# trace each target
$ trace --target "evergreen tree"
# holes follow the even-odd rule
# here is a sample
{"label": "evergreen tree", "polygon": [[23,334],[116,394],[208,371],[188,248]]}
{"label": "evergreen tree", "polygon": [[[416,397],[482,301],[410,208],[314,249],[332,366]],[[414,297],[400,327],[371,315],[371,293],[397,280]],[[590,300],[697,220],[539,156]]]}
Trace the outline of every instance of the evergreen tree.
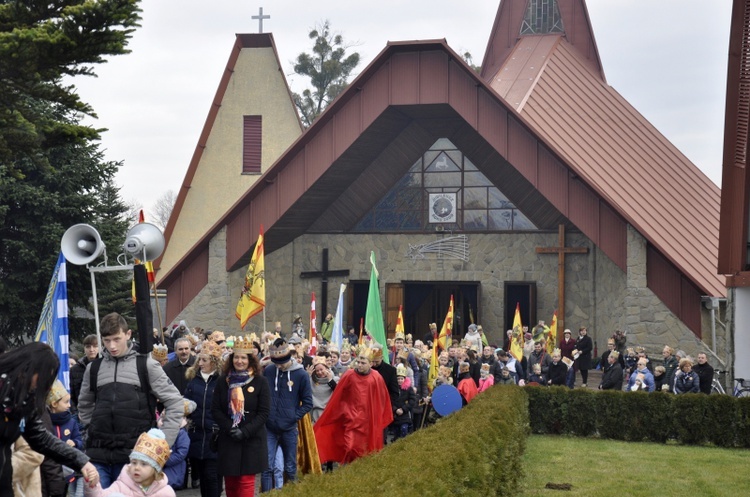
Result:
{"label": "evergreen tree", "polygon": [[[30,338],[35,330],[54,265],[60,250],[60,239],[67,228],[76,223],[96,224],[103,202],[98,193],[113,180],[119,164],[104,161],[96,143],[100,131],[80,123],[82,114],[94,115],[93,110],[79,99],[74,87],[63,84],[64,76],[93,75],[92,65],[103,62],[105,56],[127,53],[125,46],[138,22],[138,0],[68,0],[24,1],[0,0],[0,335],[14,342]],[[90,277],[86,268],[68,264],[68,293],[70,310],[87,307],[91,295]]]}
{"label": "evergreen tree", "polygon": [[345,44],[342,36],[331,32],[330,23],[327,19],[309,33],[309,38],[314,40],[312,54],[302,53],[298,55],[294,68],[295,73],[301,75],[309,77],[313,88],[304,90],[301,94],[293,93],[294,101],[301,115],[303,123],[306,127],[310,125],[348,84],[348,79],[351,73],[359,63],[360,57],[357,52],[347,55],[349,46]]}

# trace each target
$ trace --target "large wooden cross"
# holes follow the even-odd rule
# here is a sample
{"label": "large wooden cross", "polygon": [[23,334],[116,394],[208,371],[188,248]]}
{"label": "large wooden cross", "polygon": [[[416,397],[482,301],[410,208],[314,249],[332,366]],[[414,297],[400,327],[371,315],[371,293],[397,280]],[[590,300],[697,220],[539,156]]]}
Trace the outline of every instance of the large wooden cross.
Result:
{"label": "large wooden cross", "polygon": [[584,247],[565,247],[565,228],[564,224],[560,224],[558,230],[558,246],[554,247],[536,247],[536,253],[543,254],[558,254],[558,297],[557,322],[558,336],[562,336],[560,331],[565,330],[565,254],[583,254],[588,253],[588,248]]}
{"label": "large wooden cross", "polygon": [[324,248],[322,252],[322,271],[306,271],[300,273],[300,278],[306,279],[318,277],[322,279],[322,284],[320,298],[320,306],[321,314],[324,319],[327,314],[327,301],[328,277],[337,276],[348,276],[350,272],[348,269],[344,270],[329,270],[328,265],[328,249]]}
{"label": "large wooden cross", "polygon": [[255,20],[257,19],[259,22],[259,33],[263,33],[263,20],[266,19],[270,19],[270,15],[264,15],[263,12],[263,7],[259,7],[259,15],[255,16],[251,16],[251,18]]}

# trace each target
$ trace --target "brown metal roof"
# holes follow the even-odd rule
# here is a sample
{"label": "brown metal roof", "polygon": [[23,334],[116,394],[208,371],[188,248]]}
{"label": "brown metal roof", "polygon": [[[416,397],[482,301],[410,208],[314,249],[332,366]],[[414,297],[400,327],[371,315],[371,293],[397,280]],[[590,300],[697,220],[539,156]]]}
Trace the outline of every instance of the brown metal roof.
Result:
{"label": "brown metal roof", "polygon": [[745,271],[746,264],[750,263],[747,259],[748,229],[748,204],[750,200],[750,176],[747,171],[750,142],[748,138],[750,131],[750,54],[747,49],[750,45],[750,2],[746,0],[734,0],[733,7],[729,47],[723,165],[721,217],[718,273],[736,275],[728,280],[731,286],[750,286],[750,272]]}
{"label": "brown metal roof", "polygon": [[534,130],[547,140],[581,178],[609,203],[651,243],[708,295],[726,296],[726,286],[716,273],[718,247],[720,190],[693,164],[621,96],[590,70],[590,65],[582,61],[578,51],[560,36],[548,35],[522,38],[491,81],[491,86],[525,117]]}

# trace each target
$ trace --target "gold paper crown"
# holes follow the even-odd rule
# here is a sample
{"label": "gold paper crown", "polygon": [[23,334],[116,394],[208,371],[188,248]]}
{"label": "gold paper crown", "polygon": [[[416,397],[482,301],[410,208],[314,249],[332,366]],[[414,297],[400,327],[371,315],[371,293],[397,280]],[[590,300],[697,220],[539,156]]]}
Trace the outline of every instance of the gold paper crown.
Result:
{"label": "gold paper crown", "polygon": [[215,342],[226,341],[223,331],[215,330],[210,334],[209,338],[210,340]]}
{"label": "gold paper crown", "polygon": [[257,335],[254,332],[250,334],[248,339],[252,342],[259,342]]}
{"label": "gold paper crown", "polygon": [[153,344],[152,357],[159,362],[167,359],[168,355],[168,349],[166,345],[160,344]]}
{"label": "gold paper crown", "polygon": [[351,343],[347,340],[345,340],[342,344],[341,348],[341,352],[345,352],[344,351],[351,353],[352,349]]}
{"label": "gold paper crown", "polygon": [[402,332],[396,332],[394,338],[394,340],[405,340],[405,334]]}
{"label": "gold paper crown", "polygon": [[402,364],[398,364],[396,368],[396,376],[406,377],[407,375],[407,370],[406,366]]}
{"label": "gold paper crown", "polygon": [[168,443],[165,439],[162,431],[157,429],[152,429],[145,433],[141,433],[130,456],[131,459],[137,459],[146,462],[159,471],[161,471],[169,458],[171,451]]}
{"label": "gold paper crown", "polygon": [[403,348],[398,352],[397,357],[400,359],[408,359],[409,354],[409,350],[407,348]]}
{"label": "gold paper crown", "polygon": [[57,379],[56,379],[53,384],[51,389],[47,397],[46,401],[49,406],[57,402],[69,394],[62,383]]}
{"label": "gold paper crown", "polygon": [[200,341],[198,337],[198,336],[195,335],[191,333],[192,334],[187,334],[186,337],[190,343],[191,347],[195,347]]}
{"label": "gold paper crown", "polygon": [[484,372],[485,371],[489,371],[490,369],[490,364],[488,363],[483,363],[480,370]]}
{"label": "gold paper crown", "polygon": [[561,356],[561,349],[559,348],[555,348],[553,351],[552,355],[554,356],[555,355]]}
{"label": "gold paper crown", "polygon": [[313,359],[312,363],[313,367],[319,365],[317,364],[322,364],[326,366],[327,366],[326,360],[325,356],[314,356]]}
{"label": "gold paper crown", "polygon": [[615,351],[611,351],[609,355],[615,359],[618,359],[620,354],[619,353],[618,351],[614,350]]}
{"label": "gold paper crown", "polygon": [[[375,357],[375,350],[371,348],[364,344],[360,344],[355,349],[357,357],[363,357],[367,359],[372,362]],[[377,350],[382,357],[382,349]]]}
{"label": "gold paper crown", "polygon": [[254,348],[253,343],[247,336],[244,337],[240,336],[235,339],[233,349],[234,353],[251,354]]}
{"label": "gold paper crown", "polygon": [[339,354],[339,350],[336,346],[336,345],[332,343],[328,346],[327,351],[330,353],[334,353]]}
{"label": "gold paper crown", "polygon": [[429,326],[430,329],[437,329],[437,324],[435,323],[430,323]]}
{"label": "gold paper crown", "polygon": [[209,340],[206,340],[202,342],[200,351],[202,354],[206,354],[217,359],[220,359],[222,355],[222,351],[220,346],[216,343]]}

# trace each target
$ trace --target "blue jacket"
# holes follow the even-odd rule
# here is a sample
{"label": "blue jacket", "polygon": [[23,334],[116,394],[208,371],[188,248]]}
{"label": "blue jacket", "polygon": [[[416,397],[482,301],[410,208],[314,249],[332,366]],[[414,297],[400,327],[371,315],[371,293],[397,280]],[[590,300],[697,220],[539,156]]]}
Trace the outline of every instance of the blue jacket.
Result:
{"label": "blue jacket", "polygon": [[271,411],[266,424],[266,428],[276,433],[282,433],[296,427],[296,422],[312,409],[312,390],[309,375],[300,364],[293,362],[290,368],[286,371],[282,371],[274,364],[267,365],[263,373],[270,386],[271,400]]}
{"label": "blue jacket", "polygon": [[71,440],[75,443],[75,448],[79,450],[83,450],[83,442],[78,423],[72,416],[71,411],[66,411],[61,413],[50,413],[50,417],[52,422],[54,435],[64,442]]}
{"label": "blue jacket", "polygon": [[168,479],[168,484],[174,488],[179,488],[183,487],[187,463],[186,459],[190,444],[190,439],[185,428],[179,430],[176,441],[171,448],[172,452],[163,469],[163,471]]}
{"label": "blue jacket", "polygon": [[189,383],[185,389],[184,398],[195,402],[197,406],[193,413],[189,417],[191,423],[189,429],[190,442],[189,457],[199,459],[216,459],[218,454],[209,448],[209,441],[214,429],[218,429],[212,416],[212,401],[219,376],[217,371],[208,377],[208,382],[205,381],[199,371]]}
{"label": "blue jacket", "polygon": [[686,373],[679,371],[675,375],[673,390],[675,394],[692,393],[700,393],[700,379],[697,373],[693,371]]}
{"label": "blue jacket", "polygon": [[647,369],[640,371],[636,369],[631,375],[629,381],[627,390],[631,391],[636,381],[637,375],[642,373],[644,375],[643,386],[638,390],[644,390],[648,392],[653,392],[655,388],[655,384],[653,374]]}

